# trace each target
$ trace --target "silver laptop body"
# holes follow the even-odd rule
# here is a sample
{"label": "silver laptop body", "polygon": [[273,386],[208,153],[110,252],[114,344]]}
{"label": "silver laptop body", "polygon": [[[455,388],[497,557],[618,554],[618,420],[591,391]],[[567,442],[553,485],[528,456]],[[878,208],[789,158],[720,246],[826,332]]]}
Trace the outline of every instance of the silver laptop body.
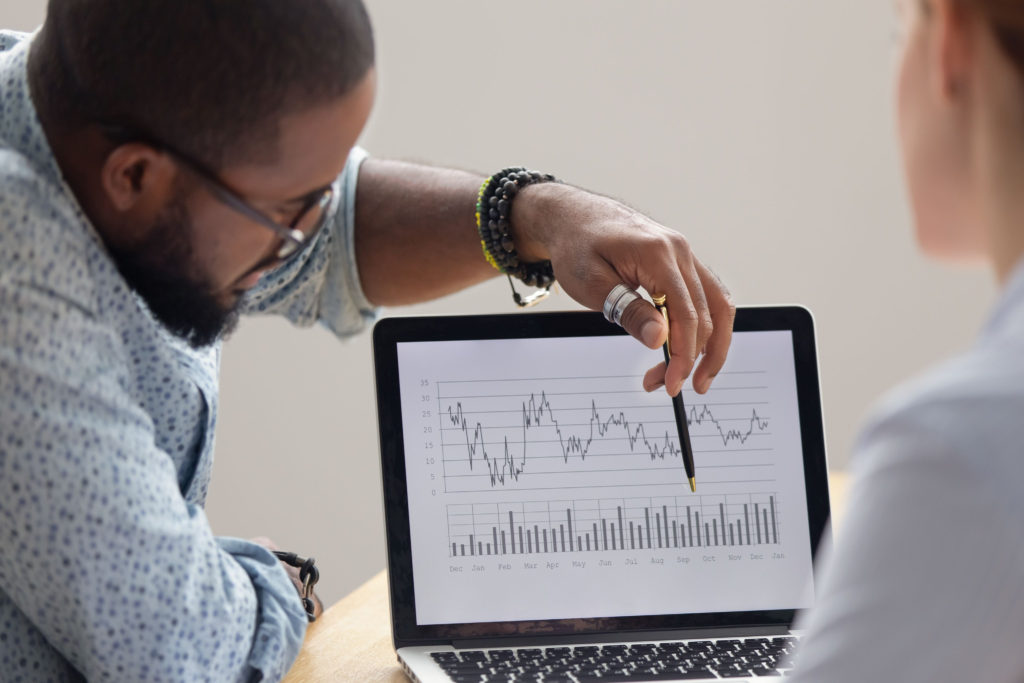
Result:
{"label": "silver laptop body", "polygon": [[662,359],[592,312],[384,319],[374,329],[374,349],[393,635],[398,658],[411,679],[421,681],[533,681],[764,680],[787,671],[799,635],[791,630],[796,612],[814,604],[813,556],[828,531],[827,473],[813,320],[806,308],[780,307],[739,308],[728,362],[706,395],[684,386],[685,411],[696,465],[697,492],[688,489],[672,405],[665,391],[643,392],[640,378]]}

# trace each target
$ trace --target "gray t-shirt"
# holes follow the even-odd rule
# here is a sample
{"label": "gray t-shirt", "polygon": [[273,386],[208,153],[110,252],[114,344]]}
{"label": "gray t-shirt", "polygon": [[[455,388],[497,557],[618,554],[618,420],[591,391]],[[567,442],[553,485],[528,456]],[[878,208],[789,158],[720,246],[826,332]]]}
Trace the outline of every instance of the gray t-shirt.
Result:
{"label": "gray t-shirt", "polygon": [[[943,681],[1024,682],[1024,346],[1024,264],[1008,284],[975,348],[888,397],[861,437],[855,452],[848,511],[832,554],[825,561],[817,606],[800,625],[808,629],[797,658],[796,682],[858,683],[863,682],[933,683]],[[953,309],[947,324],[958,324]]]}

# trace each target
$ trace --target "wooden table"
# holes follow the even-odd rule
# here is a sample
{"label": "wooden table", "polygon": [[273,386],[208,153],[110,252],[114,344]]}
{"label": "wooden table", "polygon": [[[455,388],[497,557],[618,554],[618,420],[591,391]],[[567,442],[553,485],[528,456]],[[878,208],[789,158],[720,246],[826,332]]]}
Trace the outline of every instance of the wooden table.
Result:
{"label": "wooden table", "polygon": [[[404,683],[407,679],[399,666],[392,645],[386,571],[381,571],[356,590],[333,605],[309,628],[301,651],[293,667],[284,680],[288,683],[305,683],[325,681],[343,681]],[[833,515],[833,528],[840,527],[845,508],[848,482],[846,473],[831,473],[830,486]]]}

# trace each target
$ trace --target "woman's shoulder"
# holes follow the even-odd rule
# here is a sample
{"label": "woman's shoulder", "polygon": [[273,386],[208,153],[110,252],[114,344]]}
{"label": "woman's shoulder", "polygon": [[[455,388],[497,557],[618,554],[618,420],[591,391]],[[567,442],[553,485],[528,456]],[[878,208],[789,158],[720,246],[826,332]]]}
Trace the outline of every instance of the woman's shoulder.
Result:
{"label": "woman's shoulder", "polygon": [[[1004,467],[1010,467],[1024,476],[1024,458],[1019,457],[1024,445],[1024,337],[1015,343],[982,343],[970,351],[945,362],[919,377],[898,387],[885,396],[876,407],[858,441],[856,452],[878,451],[886,458],[971,461],[993,472],[1001,472]],[[900,444],[898,448],[884,448],[886,443]]]}

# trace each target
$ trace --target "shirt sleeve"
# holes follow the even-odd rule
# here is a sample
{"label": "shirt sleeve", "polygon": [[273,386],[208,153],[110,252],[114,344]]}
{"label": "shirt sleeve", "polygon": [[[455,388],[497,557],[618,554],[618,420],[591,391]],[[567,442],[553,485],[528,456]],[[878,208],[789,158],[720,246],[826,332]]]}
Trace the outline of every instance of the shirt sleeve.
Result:
{"label": "shirt sleeve", "polygon": [[155,446],[152,420],[130,395],[130,360],[124,356],[118,335],[96,321],[86,310],[48,291],[0,280],[0,498],[0,590],[54,650],[90,681],[183,681],[278,680],[297,656],[307,622],[297,591],[271,552],[243,540],[214,538],[202,509],[183,499],[171,458]]}
{"label": "shirt sleeve", "polygon": [[850,509],[838,534],[833,556],[826,559],[817,605],[802,625],[807,630],[797,655],[795,682],[857,683],[864,681],[898,681],[905,683],[984,680],[993,683],[1018,681],[1024,663],[1024,559],[1019,516],[1005,501],[1011,500],[979,447],[972,452],[949,437],[942,425],[957,424],[955,414],[921,419],[899,414],[870,431],[855,456],[859,469],[849,495]]}
{"label": "shirt sleeve", "polygon": [[366,298],[361,287],[355,255],[354,240],[356,189],[360,165],[369,155],[362,149],[356,146],[351,152],[342,173],[333,185],[334,197],[328,208],[327,224],[308,246],[287,263],[264,276],[259,283],[247,296],[242,311],[251,314],[276,314],[284,316],[296,325],[307,326],[319,322],[339,336],[352,335],[362,330],[376,319],[378,311]]}

